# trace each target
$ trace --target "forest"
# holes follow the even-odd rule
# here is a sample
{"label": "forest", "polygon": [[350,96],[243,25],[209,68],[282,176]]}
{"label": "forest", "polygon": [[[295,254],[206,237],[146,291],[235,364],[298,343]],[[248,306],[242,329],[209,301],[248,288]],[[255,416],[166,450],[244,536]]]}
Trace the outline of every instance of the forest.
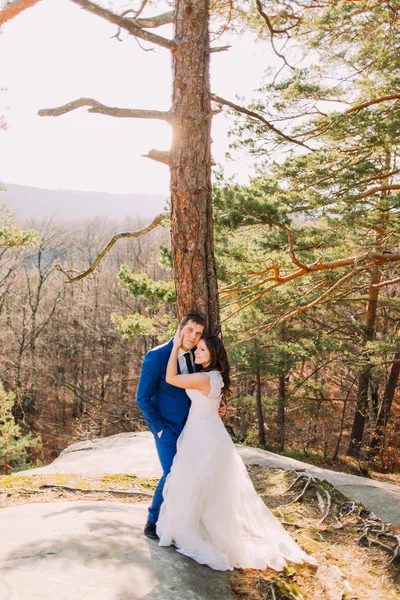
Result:
{"label": "forest", "polygon": [[[88,270],[117,230],[134,232],[149,224],[132,220],[119,224],[97,218],[71,224],[49,221],[16,224],[6,208],[2,208],[0,235],[0,377],[4,386],[0,393],[12,411],[0,420],[2,467],[5,472],[24,463],[49,462],[72,442],[147,428],[134,400],[140,366],[148,349],[171,338],[187,299],[207,294],[195,307],[208,312],[211,330],[221,328],[234,372],[234,393],[229,401],[226,425],[235,442],[261,447],[311,461],[346,466],[364,474],[371,469],[393,474],[400,470],[399,390],[400,358],[399,240],[400,186],[399,147],[400,103],[399,2],[305,2],[276,0],[267,7],[257,0],[254,4],[216,3],[212,12],[214,35],[234,34],[245,28],[272,47],[281,64],[269,70],[249,106],[206,92],[215,113],[224,110],[231,114],[231,150],[247,151],[253,158],[257,173],[247,185],[225,178],[222,169],[214,169],[212,190],[194,196],[185,170],[211,129],[189,137],[183,127],[188,120],[175,88],[172,108],[180,128],[169,157],[153,155],[171,168],[171,224],[167,212],[159,226],[133,239],[119,240],[90,275],[73,282],[74,274]],[[183,261],[182,231],[202,230],[199,212],[207,216],[206,246],[195,249],[191,262],[210,276],[200,292],[195,287],[205,282],[192,271],[190,288]],[[13,455],[13,437],[7,434],[13,422],[27,443]],[[43,118],[83,106],[82,101],[42,111]],[[115,22],[121,27],[146,27],[123,17]],[[110,110],[86,99],[89,110],[110,114]],[[81,0],[78,5],[99,14],[92,3]],[[206,167],[211,171],[211,156],[203,143]],[[171,121],[170,113],[153,117]],[[198,138],[198,147],[184,144]],[[177,155],[186,157],[177,167]]]}

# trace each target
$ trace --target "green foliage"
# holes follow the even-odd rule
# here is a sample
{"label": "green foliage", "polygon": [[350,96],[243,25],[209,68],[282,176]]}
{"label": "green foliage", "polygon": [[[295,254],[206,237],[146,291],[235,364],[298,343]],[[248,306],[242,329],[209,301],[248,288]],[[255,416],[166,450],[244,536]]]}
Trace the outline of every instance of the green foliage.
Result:
{"label": "green foliage", "polygon": [[216,211],[216,220],[218,225],[233,228],[240,226],[261,224],[270,225],[277,222],[283,223],[287,223],[286,212],[279,200],[280,189],[273,181],[258,179],[253,181],[251,186],[235,185],[214,188],[214,204]]}
{"label": "green foliage", "polygon": [[32,229],[27,231],[22,230],[19,226],[14,225],[15,215],[9,210],[5,204],[0,204],[0,248],[7,248],[23,246],[38,246],[41,242],[38,232]]}
{"label": "green foliage", "polygon": [[112,312],[111,319],[115,326],[116,325],[120,335],[125,338],[133,338],[139,335],[147,335],[152,336],[157,334],[157,325],[152,318],[146,317],[139,314],[131,314],[125,317]]}
{"label": "green foliage", "polygon": [[111,319],[122,337],[130,339],[140,336],[149,336],[154,337],[162,341],[166,341],[172,337],[177,327],[177,322],[166,315],[163,319],[146,317],[138,313],[128,315],[126,318],[113,312]]}
{"label": "green foliage", "polygon": [[173,270],[172,269],[172,253],[171,249],[164,245],[160,245],[159,247],[160,255],[160,261],[163,266],[167,269]]}
{"label": "green foliage", "polygon": [[2,382],[0,379],[0,458],[4,466],[5,473],[7,474],[10,467],[10,463],[15,463],[19,464],[26,461],[28,448],[40,448],[42,443],[40,436],[32,437],[32,431],[27,435],[23,436],[21,432],[21,428],[15,421],[12,411],[15,401],[15,394],[11,393],[6,393]]}
{"label": "green foliage", "polygon": [[149,278],[145,273],[141,274],[134,274],[127,265],[122,265],[118,277],[120,286],[132,295],[149,299],[158,300],[164,303],[173,304],[176,302],[176,293],[174,283],[162,280],[156,281]]}

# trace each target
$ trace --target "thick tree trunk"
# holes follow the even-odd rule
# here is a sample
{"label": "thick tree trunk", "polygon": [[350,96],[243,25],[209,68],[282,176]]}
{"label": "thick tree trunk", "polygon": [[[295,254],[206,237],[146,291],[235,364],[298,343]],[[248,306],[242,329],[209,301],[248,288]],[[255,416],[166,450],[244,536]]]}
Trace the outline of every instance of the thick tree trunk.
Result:
{"label": "thick tree trunk", "polygon": [[266,441],[265,439],[264,420],[262,404],[261,383],[261,373],[258,367],[256,374],[256,408],[258,424],[258,431],[259,445],[265,446]]}
{"label": "thick tree trunk", "polygon": [[201,312],[208,316],[208,327],[212,334],[220,331],[218,294],[214,252],[211,170],[211,115],[209,73],[209,35],[208,30],[209,0],[177,0],[175,8],[175,41],[178,49],[173,52],[173,94],[172,111],[174,115],[173,140],[170,156],[170,166],[171,180],[170,184],[172,211],[171,222],[172,252],[177,299],[178,318],[189,312]]}
{"label": "thick tree trunk", "polygon": [[[347,451],[347,456],[359,457],[363,437],[368,407],[368,399],[371,371],[371,367],[368,363],[359,374],[357,396],[356,407],[349,444]],[[372,287],[372,284],[379,283],[381,275],[379,268],[375,268],[372,273],[371,284],[368,294],[365,322],[364,345],[375,338],[375,327],[377,306],[377,302],[379,294],[379,288]]]}

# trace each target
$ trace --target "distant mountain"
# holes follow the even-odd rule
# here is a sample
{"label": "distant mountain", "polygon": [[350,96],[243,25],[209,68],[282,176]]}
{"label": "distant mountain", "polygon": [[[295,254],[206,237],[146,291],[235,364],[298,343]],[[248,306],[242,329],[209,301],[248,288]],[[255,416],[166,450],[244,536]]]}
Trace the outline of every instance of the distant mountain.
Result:
{"label": "distant mountain", "polygon": [[57,220],[77,220],[98,217],[105,217],[120,221],[129,215],[149,218],[154,216],[163,210],[166,200],[166,196],[155,194],[119,194],[91,191],[61,190],[52,190],[4,183],[6,193],[0,193],[0,203],[4,203],[16,214],[18,219],[25,219],[30,218],[39,219],[52,217]]}

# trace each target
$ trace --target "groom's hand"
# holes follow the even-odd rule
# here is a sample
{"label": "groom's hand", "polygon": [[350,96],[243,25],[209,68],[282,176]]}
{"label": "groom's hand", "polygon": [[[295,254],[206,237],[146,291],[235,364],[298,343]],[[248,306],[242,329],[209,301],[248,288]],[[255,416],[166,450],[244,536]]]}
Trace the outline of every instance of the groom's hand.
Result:
{"label": "groom's hand", "polygon": [[219,411],[219,415],[220,417],[224,417],[226,414],[227,410],[226,403],[222,400],[220,403]]}

